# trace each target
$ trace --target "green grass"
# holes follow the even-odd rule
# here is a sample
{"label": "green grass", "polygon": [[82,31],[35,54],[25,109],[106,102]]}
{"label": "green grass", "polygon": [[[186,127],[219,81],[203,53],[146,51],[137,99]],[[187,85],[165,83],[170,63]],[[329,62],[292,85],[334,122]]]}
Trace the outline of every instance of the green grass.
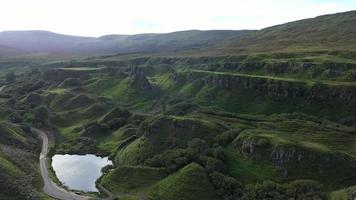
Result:
{"label": "green grass", "polygon": [[13,139],[18,141],[22,143],[25,143],[27,140],[26,136],[25,138],[25,133],[18,127],[14,124],[7,122],[2,121],[1,123],[0,121],[0,134],[1,134],[0,138],[3,137],[9,139]]}
{"label": "green grass", "polygon": [[200,73],[213,74],[217,75],[236,76],[245,77],[261,79],[275,80],[280,81],[291,82],[302,83],[308,86],[312,86],[316,84],[317,83],[321,83],[326,85],[335,86],[356,86],[356,83],[354,82],[333,81],[329,80],[322,80],[302,79],[278,76],[266,75],[260,75],[248,74],[225,72],[210,71],[200,70],[189,70],[191,71]]}
{"label": "green grass", "polygon": [[141,160],[157,154],[168,149],[173,145],[177,148],[187,146],[188,142],[194,138],[201,138],[211,142],[215,138],[216,134],[225,130],[217,123],[202,119],[174,116],[158,116],[148,120],[148,126],[155,130],[150,134],[146,134],[137,139],[126,147],[118,152],[117,157],[117,163],[132,164]]}
{"label": "green grass", "polygon": [[192,163],[158,183],[152,190],[151,195],[151,199],[163,200],[167,199],[174,200],[179,200],[183,199],[188,200],[214,200],[218,199],[215,194],[213,187],[210,182],[204,169],[200,166],[198,164]]}
{"label": "green grass", "polygon": [[103,138],[98,141],[98,148],[105,152],[113,153],[116,152],[117,149],[119,144],[123,141],[124,141],[128,138],[136,134],[137,131],[135,127],[132,127],[132,125],[127,125],[123,127],[122,127],[113,133],[108,137]]}
{"label": "green grass", "polygon": [[61,70],[74,71],[96,71],[104,68],[98,67],[71,67],[69,68],[60,68]]}
{"label": "green grass", "polygon": [[142,192],[167,176],[165,169],[154,168],[139,166],[119,166],[112,171],[111,171],[101,179],[101,183],[108,189],[116,194],[120,196],[129,194],[134,195],[134,194],[139,195],[144,195]]}
{"label": "green grass", "polygon": [[353,200],[352,197],[355,197],[356,191],[356,186],[352,186],[352,187],[347,188],[332,192],[330,195],[330,200]]}
{"label": "green grass", "polygon": [[1,152],[0,153],[0,165],[1,171],[8,173],[12,176],[16,177],[20,175],[22,175],[22,171],[16,166],[5,158],[3,156]]}
{"label": "green grass", "polygon": [[252,183],[259,183],[268,180],[278,180],[278,176],[276,171],[274,167],[269,163],[257,162],[239,154],[238,152],[231,147],[224,149],[227,156],[227,165],[229,173],[232,177],[234,177],[241,182],[245,184]]}

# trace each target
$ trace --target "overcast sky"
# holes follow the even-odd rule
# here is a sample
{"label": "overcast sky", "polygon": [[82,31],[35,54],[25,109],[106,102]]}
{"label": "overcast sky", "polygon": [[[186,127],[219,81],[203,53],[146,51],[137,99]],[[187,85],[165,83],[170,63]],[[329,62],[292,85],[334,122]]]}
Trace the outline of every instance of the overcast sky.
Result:
{"label": "overcast sky", "polygon": [[98,36],[108,34],[129,34],[153,32],[169,32],[182,30],[195,29],[207,30],[210,29],[259,29],[278,24],[305,18],[314,17],[319,15],[347,11],[352,10],[356,10],[356,0],[0,0],[0,31],[9,30],[46,30],[66,34],[89,36]]}

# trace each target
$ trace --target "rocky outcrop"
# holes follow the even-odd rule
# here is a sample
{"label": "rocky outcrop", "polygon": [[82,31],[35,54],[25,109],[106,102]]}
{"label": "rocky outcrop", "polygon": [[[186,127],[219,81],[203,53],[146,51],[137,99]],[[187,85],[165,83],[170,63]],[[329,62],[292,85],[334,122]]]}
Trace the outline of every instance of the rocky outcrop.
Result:
{"label": "rocky outcrop", "polygon": [[336,174],[341,177],[347,177],[354,168],[352,166],[356,164],[356,160],[348,155],[340,152],[322,151],[294,144],[274,144],[266,138],[257,136],[251,136],[249,137],[238,137],[233,143],[233,144],[237,151],[247,156],[260,161],[264,160],[270,162],[277,168],[279,173],[282,177],[289,178],[299,176],[311,177],[316,176],[328,178],[329,175],[330,178]]}
{"label": "rocky outcrop", "polygon": [[308,100],[322,101],[333,100],[340,100],[345,103],[348,103],[353,100],[356,93],[356,87],[348,86],[339,86],[319,84],[309,85],[307,83],[300,81],[287,80],[271,79],[259,77],[246,76],[240,75],[218,74],[199,72],[190,72],[188,73],[175,73],[170,76],[171,80],[177,83],[182,82],[186,82],[199,80],[208,85],[220,87],[235,92],[244,89],[250,89],[256,91],[260,95],[271,97],[296,99],[297,98],[302,98]]}
{"label": "rocky outcrop", "polygon": [[152,87],[150,83],[146,77],[146,76],[142,68],[137,67],[133,67],[130,73],[130,82],[131,86],[141,89],[141,90],[150,91],[152,90]]}

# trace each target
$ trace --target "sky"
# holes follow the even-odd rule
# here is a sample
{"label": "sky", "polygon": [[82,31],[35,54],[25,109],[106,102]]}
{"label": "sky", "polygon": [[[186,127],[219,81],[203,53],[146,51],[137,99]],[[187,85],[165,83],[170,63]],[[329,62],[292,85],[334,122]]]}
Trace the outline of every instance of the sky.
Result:
{"label": "sky", "polygon": [[347,11],[356,10],[356,0],[0,0],[0,31],[11,30],[46,30],[64,34],[87,36],[98,36],[112,34],[160,33],[196,29],[202,30],[221,29],[230,29],[234,30],[247,29],[259,29],[287,22],[321,15]]}

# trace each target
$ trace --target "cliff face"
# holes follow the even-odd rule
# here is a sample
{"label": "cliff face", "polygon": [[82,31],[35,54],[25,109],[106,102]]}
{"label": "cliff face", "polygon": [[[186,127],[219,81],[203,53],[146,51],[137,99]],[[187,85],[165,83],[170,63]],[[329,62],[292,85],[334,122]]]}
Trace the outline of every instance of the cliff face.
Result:
{"label": "cliff face", "polygon": [[141,68],[137,67],[133,67],[130,73],[130,82],[131,86],[133,86],[146,91],[151,91],[152,89],[152,87],[147,78],[144,72]]}
{"label": "cliff face", "polygon": [[176,83],[200,80],[205,84],[212,86],[217,86],[232,92],[237,92],[244,89],[251,89],[262,95],[269,97],[286,98],[296,99],[297,98],[302,98],[306,100],[324,101],[333,100],[339,100],[347,104],[351,102],[356,93],[356,87],[318,84],[308,85],[308,83],[300,81],[271,79],[257,77],[238,75],[233,75],[213,73],[206,74],[198,72],[194,72],[187,74],[177,73],[171,75],[171,79]]}
{"label": "cliff face", "polygon": [[295,144],[274,144],[266,138],[257,136],[255,137],[239,137],[234,140],[233,144],[236,150],[245,155],[256,160],[270,162],[275,167],[276,167],[280,175],[285,178],[302,177],[308,178],[321,177],[327,181],[331,181],[346,180],[351,177],[350,173],[355,170],[356,162],[355,158],[352,157],[345,153],[328,151],[322,151],[308,147]]}

